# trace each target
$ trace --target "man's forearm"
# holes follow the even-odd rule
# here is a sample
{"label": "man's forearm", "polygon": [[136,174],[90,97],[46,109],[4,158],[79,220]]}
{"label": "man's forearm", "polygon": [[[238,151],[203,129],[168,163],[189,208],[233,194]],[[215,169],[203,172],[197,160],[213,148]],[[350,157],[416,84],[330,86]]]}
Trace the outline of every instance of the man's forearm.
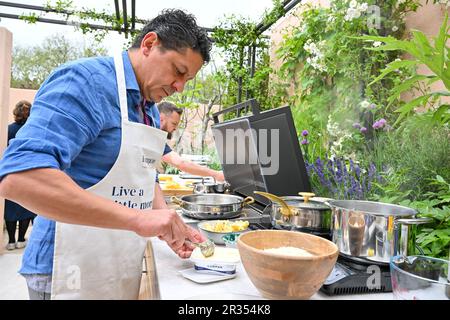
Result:
{"label": "man's forearm", "polygon": [[81,188],[68,176],[62,171],[55,169],[35,169],[12,174],[5,177],[0,184],[0,196],[9,199],[22,205],[31,211],[56,221],[74,224],[79,224],[99,227],[130,230],[134,230],[136,221],[137,211],[101,197],[87,191]]}
{"label": "man's forearm", "polygon": [[153,208],[156,209],[167,209],[168,207],[166,202],[164,198],[164,195],[158,182],[157,184],[156,182],[155,187],[153,204]]}
{"label": "man's forearm", "polygon": [[199,165],[191,161],[183,159],[179,154],[171,150],[171,152],[163,156],[162,159],[165,162],[183,171],[194,175],[205,176],[213,176],[216,180],[223,181],[224,179],[223,173],[220,171],[213,170],[209,168]]}
{"label": "man's forearm", "polygon": [[77,224],[105,228],[129,230],[143,237],[152,237],[156,236],[167,243],[181,258],[188,258],[193,249],[185,243],[186,238],[193,242],[203,241],[204,237],[184,223],[175,210],[168,209],[156,210],[149,210],[143,213],[138,210],[129,208],[102,197],[96,195],[81,188],[68,176],[60,170],[52,169],[35,169],[8,175],[0,182],[0,196],[16,202],[36,213],[56,221],[72,224]]}
{"label": "man's forearm", "polygon": [[213,176],[217,172],[216,171],[206,167],[197,164],[190,161],[182,161],[178,167],[178,169],[182,170],[183,171],[194,175],[205,176]]}

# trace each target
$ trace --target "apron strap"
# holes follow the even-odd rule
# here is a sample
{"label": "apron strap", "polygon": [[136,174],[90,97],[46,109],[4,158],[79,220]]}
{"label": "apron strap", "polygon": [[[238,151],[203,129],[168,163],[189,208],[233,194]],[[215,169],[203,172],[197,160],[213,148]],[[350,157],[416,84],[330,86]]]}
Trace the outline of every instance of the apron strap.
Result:
{"label": "apron strap", "polygon": [[122,121],[128,121],[128,116],[127,99],[126,88],[124,68],[122,57],[122,53],[120,52],[121,53],[116,53],[114,56],[114,61],[116,68],[116,78],[118,87],[119,99]]}

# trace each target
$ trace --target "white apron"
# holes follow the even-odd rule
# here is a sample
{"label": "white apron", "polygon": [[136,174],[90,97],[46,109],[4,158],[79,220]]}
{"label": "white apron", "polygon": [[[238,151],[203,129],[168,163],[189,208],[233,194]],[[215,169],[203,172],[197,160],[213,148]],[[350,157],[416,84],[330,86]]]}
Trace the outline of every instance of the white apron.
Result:
{"label": "white apron", "polygon": [[[138,299],[146,240],[133,232],[61,223],[57,222],[56,227],[51,294],[51,299]],[[119,155],[112,168],[103,179],[87,190],[95,194],[120,203],[129,207],[142,210],[151,209],[154,194],[156,171],[154,166],[161,157],[166,140],[167,133],[155,128],[138,123],[129,122],[124,70],[122,56],[118,54],[114,57],[121,113],[122,137]]]}

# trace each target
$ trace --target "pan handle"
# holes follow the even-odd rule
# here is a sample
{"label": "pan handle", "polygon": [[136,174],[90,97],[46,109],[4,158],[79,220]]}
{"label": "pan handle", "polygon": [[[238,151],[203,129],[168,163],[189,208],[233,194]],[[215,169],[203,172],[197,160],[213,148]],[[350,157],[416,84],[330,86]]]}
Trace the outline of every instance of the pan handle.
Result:
{"label": "pan handle", "polygon": [[243,206],[251,204],[253,204],[255,201],[256,200],[252,197],[249,196],[247,197],[243,200]]}
{"label": "pan handle", "polygon": [[176,204],[181,206],[184,202],[182,200],[175,196],[171,196],[171,202],[175,203]]}

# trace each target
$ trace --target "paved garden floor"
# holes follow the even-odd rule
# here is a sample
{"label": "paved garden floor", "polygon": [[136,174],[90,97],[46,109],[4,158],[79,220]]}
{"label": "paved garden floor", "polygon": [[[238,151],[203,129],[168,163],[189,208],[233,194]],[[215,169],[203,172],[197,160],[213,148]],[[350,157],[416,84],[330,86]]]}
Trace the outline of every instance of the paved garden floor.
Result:
{"label": "paved garden floor", "polygon": [[[0,257],[0,300],[29,300],[28,292],[25,280],[22,276],[18,274],[24,250],[24,248],[20,249],[16,249],[9,251],[5,249]],[[6,230],[3,230],[3,244],[7,243],[8,236],[7,235]],[[27,232],[26,239],[29,236],[32,226],[30,226]]]}

